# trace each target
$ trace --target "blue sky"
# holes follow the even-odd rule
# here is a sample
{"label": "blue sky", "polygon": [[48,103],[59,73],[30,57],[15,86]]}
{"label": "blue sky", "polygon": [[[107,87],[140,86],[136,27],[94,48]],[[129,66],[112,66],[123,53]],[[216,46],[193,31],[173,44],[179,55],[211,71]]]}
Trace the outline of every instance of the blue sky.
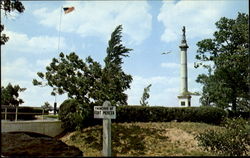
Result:
{"label": "blue sky", "polygon": [[[3,46],[1,46],[1,86],[6,86],[8,83],[17,84],[28,89],[20,94],[20,98],[24,100],[23,106],[42,106],[47,100],[52,106],[55,100],[55,97],[50,95],[51,87],[38,87],[32,85],[32,80],[37,77],[36,72],[45,72],[45,68],[51,61],[53,57],[57,58],[60,52],[67,54],[71,52],[76,52],[78,56],[84,59],[89,56],[103,65],[103,59],[105,58],[107,45],[111,32],[121,23],[123,27],[122,36],[123,43],[126,47],[134,49],[129,53],[130,57],[124,58],[123,70],[134,77],[130,88],[125,92],[128,96],[128,104],[133,105],[138,105],[144,89],[147,85],[152,84],[148,101],[151,106],[168,106],[173,107],[178,106],[178,102],[177,97],[179,93],[180,77],[180,53],[179,46],[181,39],[182,31],[182,27],[186,25],[186,30],[187,42],[189,46],[188,52],[188,85],[189,91],[195,92],[196,91],[201,92],[203,86],[195,82],[197,75],[208,72],[202,68],[196,69],[193,67],[197,48],[196,43],[205,38],[210,38],[216,29],[214,24],[222,17],[232,18],[236,18],[238,12],[249,13],[247,0],[211,0],[207,1],[203,0],[184,0],[174,1],[168,0],[162,1],[158,0],[146,1],[139,1],[23,1],[26,10],[21,14],[13,13],[6,17],[1,13],[1,21],[5,26],[5,32],[11,39]],[[73,6],[76,8],[73,12],[66,14],[62,12],[61,23],[59,53],[58,50],[59,24],[62,7],[70,7]],[[199,106],[199,96],[193,96],[191,102],[192,106]],[[56,98],[57,102],[60,105],[67,97],[65,94]],[[165,55],[160,53],[170,51],[172,53]]]}

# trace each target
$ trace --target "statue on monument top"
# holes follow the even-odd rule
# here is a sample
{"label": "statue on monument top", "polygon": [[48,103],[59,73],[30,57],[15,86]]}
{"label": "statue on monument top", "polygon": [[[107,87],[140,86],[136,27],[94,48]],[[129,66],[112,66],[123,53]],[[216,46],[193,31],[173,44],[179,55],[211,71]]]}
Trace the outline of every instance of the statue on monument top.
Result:
{"label": "statue on monument top", "polygon": [[185,36],[185,26],[184,25],[182,30],[183,32],[183,36]]}
{"label": "statue on monument top", "polygon": [[182,33],[183,31],[182,40],[181,42],[183,43],[186,43],[185,28],[185,26],[183,26]]}

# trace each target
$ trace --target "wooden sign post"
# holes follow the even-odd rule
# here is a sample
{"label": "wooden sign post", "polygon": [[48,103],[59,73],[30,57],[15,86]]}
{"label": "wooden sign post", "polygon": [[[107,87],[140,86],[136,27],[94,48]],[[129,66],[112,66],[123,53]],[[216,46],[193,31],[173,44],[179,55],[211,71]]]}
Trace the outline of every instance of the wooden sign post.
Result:
{"label": "wooden sign post", "polygon": [[103,104],[103,106],[94,106],[94,118],[102,118],[103,120],[103,151],[103,156],[107,156],[111,157],[111,119],[115,119],[116,117],[116,108],[115,106],[111,106],[111,103],[109,101],[105,101]]}

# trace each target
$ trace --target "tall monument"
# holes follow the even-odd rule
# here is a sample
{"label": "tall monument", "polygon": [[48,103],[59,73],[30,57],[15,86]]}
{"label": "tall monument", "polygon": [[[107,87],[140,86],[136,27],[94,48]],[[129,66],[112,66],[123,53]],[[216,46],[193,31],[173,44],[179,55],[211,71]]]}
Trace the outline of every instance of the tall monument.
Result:
{"label": "tall monument", "polygon": [[182,31],[183,33],[181,43],[179,47],[180,47],[180,57],[181,61],[180,72],[180,81],[181,79],[180,86],[180,95],[178,97],[178,101],[180,106],[187,107],[191,106],[191,96],[188,91],[188,82],[187,65],[187,48],[189,48],[186,41],[185,28],[185,26],[184,25]]}

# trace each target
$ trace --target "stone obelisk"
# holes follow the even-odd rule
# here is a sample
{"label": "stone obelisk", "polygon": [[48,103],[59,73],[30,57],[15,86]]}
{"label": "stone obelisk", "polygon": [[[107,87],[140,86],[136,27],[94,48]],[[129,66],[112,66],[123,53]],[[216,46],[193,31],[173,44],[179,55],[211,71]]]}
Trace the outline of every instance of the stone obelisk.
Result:
{"label": "stone obelisk", "polygon": [[188,79],[187,62],[187,48],[189,48],[186,41],[185,28],[185,26],[184,25],[182,31],[183,33],[181,43],[179,47],[180,47],[180,57],[181,61],[180,70],[180,95],[178,97],[178,101],[180,106],[184,107],[188,107],[191,106],[191,96],[188,91]]}

